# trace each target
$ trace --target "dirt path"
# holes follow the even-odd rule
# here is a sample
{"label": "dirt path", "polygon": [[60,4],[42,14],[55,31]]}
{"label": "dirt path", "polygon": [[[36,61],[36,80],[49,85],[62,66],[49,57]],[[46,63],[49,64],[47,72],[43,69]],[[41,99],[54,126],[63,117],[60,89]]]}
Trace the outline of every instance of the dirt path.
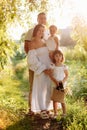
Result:
{"label": "dirt path", "polygon": [[31,120],[33,121],[31,121],[32,129],[33,130],[63,130],[61,123],[61,121],[57,121],[57,119],[42,119],[38,116],[34,116],[34,118],[33,116]]}

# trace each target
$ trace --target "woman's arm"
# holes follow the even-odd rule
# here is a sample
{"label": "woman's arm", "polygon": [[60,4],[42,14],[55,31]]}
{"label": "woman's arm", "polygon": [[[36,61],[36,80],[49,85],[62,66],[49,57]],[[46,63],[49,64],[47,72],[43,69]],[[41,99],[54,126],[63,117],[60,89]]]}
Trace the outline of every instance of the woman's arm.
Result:
{"label": "woman's arm", "polygon": [[53,77],[53,70],[51,69],[46,70],[44,71],[46,75],[47,74],[53,82],[57,85],[58,85],[58,81]]}
{"label": "woman's arm", "polygon": [[35,50],[36,49],[33,49],[29,51],[28,54],[27,60],[29,69],[30,69],[35,72],[36,75],[38,75],[45,70],[46,70],[46,67],[44,63],[43,65],[42,61],[41,63],[37,56],[37,54]]}
{"label": "woman's arm", "polygon": [[60,84],[58,82],[53,76],[49,75],[49,76],[53,82],[57,85]]}

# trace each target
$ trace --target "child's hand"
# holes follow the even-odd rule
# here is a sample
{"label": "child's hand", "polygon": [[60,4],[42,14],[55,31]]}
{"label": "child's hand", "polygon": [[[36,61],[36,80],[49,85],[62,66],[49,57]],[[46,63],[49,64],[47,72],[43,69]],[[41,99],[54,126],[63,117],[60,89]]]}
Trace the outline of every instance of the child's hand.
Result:
{"label": "child's hand", "polygon": [[65,82],[65,80],[60,81],[64,84]]}
{"label": "child's hand", "polygon": [[57,81],[57,85],[59,86],[59,81]]}

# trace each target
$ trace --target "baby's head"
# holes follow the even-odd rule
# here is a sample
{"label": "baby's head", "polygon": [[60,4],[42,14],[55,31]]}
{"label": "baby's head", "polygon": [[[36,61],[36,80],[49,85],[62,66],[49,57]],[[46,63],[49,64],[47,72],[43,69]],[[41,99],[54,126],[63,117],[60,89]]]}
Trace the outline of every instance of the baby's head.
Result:
{"label": "baby's head", "polygon": [[64,56],[63,53],[59,50],[55,50],[53,54],[53,62],[56,63],[60,63],[64,62],[65,58],[64,60]]}
{"label": "baby's head", "polygon": [[54,36],[55,35],[57,31],[57,27],[55,25],[51,25],[49,28],[51,36]]}

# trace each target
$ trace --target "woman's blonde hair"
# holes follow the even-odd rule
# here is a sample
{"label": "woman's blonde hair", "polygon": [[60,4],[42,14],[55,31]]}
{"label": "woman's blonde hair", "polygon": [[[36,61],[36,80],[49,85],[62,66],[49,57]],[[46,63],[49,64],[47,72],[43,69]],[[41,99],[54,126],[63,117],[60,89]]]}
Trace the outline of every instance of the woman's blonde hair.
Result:
{"label": "woman's blonde hair", "polygon": [[62,58],[61,62],[64,62],[65,60],[63,53],[59,50],[55,50],[53,53],[53,63],[56,63],[55,59],[55,55],[58,54],[61,56],[62,56]]}
{"label": "woman's blonde hair", "polygon": [[45,28],[44,25],[40,24],[36,25],[33,31],[33,35],[31,36],[35,37],[40,27],[41,29],[41,27]]}

